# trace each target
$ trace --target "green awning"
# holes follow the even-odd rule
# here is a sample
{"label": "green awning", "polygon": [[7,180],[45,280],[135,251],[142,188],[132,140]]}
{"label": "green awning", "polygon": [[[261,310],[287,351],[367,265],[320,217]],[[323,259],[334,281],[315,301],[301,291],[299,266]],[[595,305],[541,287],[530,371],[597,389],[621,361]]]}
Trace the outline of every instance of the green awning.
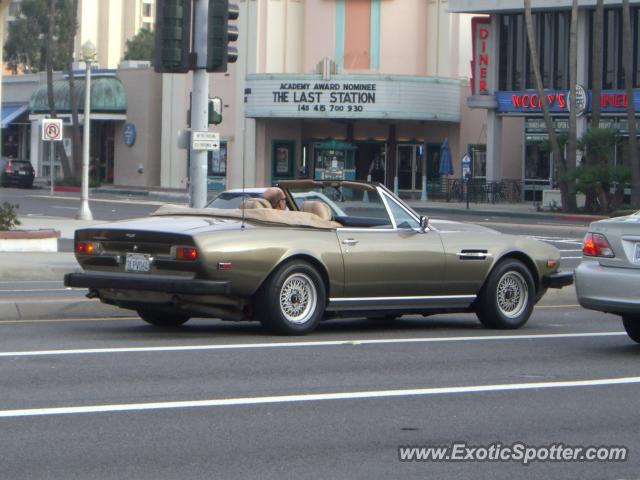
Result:
{"label": "green awning", "polygon": [[[91,79],[91,113],[126,113],[127,107],[127,93],[122,83],[117,77],[99,77]],[[53,82],[54,101],[56,112],[60,114],[67,114],[71,112],[70,103],[70,94],[69,81],[65,80],[57,80]],[[47,85],[42,85],[32,94],[29,104],[30,114],[41,114],[50,112],[47,94]],[[78,109],[81,114],[84,110],[85,78],[75,79],[74,88],[78,102]]]}

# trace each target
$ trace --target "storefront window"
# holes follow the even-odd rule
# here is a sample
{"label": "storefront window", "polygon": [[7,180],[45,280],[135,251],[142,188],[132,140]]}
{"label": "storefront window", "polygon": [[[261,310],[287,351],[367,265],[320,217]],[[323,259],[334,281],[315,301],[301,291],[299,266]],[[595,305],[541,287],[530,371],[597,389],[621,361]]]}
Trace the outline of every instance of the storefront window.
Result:
{"label": "storefront window", "polygon": [[227,169],[227,142],[220,142],[220,149],[216,151],[208,151],[208,171],[207,173],[208,177],[226,177]]}

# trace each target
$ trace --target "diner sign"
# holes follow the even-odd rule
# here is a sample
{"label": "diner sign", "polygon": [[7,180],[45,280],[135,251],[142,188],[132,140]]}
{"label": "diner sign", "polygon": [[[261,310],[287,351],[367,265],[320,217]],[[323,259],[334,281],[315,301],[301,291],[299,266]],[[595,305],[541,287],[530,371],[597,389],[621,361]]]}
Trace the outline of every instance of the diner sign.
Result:
{"label": "diner sign", "polygon": [[[569,90],[545,90],[542,99],[535,90],[525,91],[506,91],[496,92],[498,106],[497,111],[501,113],[542,114],[542,100],[547,103],[550,113],[569,113]],[[624,90],[603,90],[601,95],[600,104],[602,113],[626,113],[627,105],[627,96]],[[583,90],[580,86],[577,93],[578,113],[592,111],[592,92]],[[634,90],[634,105],[636,112],[640,112],[640,94]]]}
{"label": "diner sign", "polygon": [[318,75],[287,76],[283,75],[250,75],[247,81],[245,115],[252,118],[271,117],[304,118],[407,119],[428,120],[435,119],[458,122],[460,118],[460,93],[461,83],[457,80],[397,76],[380,78],[375,76],[346,76],[325,81]]}
{"label": "diner sign", "polygon": [[471,63],[472,75],[471,83],[472,91],[472,95],[484,95],[489,94],[488,82],[489,70],[493,60],[491,52],[490,43],[492,39],[492,32],[490,18],[486,17],[473,17],[471,22],[472,28],[472,59]]}

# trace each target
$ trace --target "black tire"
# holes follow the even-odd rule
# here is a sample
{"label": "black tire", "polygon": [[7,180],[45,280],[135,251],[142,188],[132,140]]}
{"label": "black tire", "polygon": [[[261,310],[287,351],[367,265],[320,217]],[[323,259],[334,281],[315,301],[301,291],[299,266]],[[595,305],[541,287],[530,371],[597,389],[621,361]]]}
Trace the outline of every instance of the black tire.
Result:
{"label": "black tire", "polygon": [[162,327],[177,327],[187,322],[190,318],[189,316],[163,312],[159,310],[138,310],[137,313],[144,321],[152,325]]}
{"label": "black tire", "polygon": [[281,266],[269,276],[256,295],[256,306],[262,325],[271,332],[281,335],[304,335],[314,331],[323,316],[326,304],[326,291],[324,283],[320,275],[314,267],[305,261],[293,260]]}
{"label": "black tire", "polygon": [[489,275],[480,292],[475,308],[478,319],[485,327],[497,329],[518,329],[526,323],[532,312],[535,301],[535,288],[533,278],[528,268],[520,261],[513,259],[506,259],[498,264]]}
{"label": "black tire", "polygon": [[640,316],[634,315],[623,315],[622,318],[624,328],[630,338],[635,342],[640,343]]}

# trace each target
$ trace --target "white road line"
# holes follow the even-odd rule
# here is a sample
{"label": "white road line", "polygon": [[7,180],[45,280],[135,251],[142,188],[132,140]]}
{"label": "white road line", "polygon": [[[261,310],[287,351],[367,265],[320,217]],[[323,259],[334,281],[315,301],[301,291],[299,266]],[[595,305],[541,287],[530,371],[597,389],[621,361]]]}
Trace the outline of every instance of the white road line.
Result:
{"label": "white road line", "polygon": [[5,293],[12,293],[21,292],[25,293],[32,292],[46,292],[67,291],[72,291],[72,289],[68,288],[62,288],[58,289],[26,289],[10,290],[6,290],[0,289],[0,294]]}
{"label": "white road line", "polygon": [[303,348],[333,346],[352,346],[398,344],[427,343],[472,342],[510,340],[529,340],[621,336],[626,335],[626,332],[596,332],[592,333],[545,334],[535,335],[507,335],[464,337],[409,338],[320,341],[234,344],[143,347],[127,347],[83,349],[0,352],[0,357],[59,356],[63,355],[96,354],[141,353],[156,352],[187,351],[205,351],[243,349]]}
{"label": "white road line", "polygon": [[454,394],[496,392],[586,387],[637,384],[640,383],[640,377],[625,377],[619,378],[550,382],[445,387],[349,392],[309,394],[200,400],[144,403],[100,405],[56,407],[6,410],[0,410],[0,418],[40,416],[68,414],[96,413],[180,409],[202,407],[214,407],[248,405],[271,404],[316,401],[362,399],[440,395]]}

